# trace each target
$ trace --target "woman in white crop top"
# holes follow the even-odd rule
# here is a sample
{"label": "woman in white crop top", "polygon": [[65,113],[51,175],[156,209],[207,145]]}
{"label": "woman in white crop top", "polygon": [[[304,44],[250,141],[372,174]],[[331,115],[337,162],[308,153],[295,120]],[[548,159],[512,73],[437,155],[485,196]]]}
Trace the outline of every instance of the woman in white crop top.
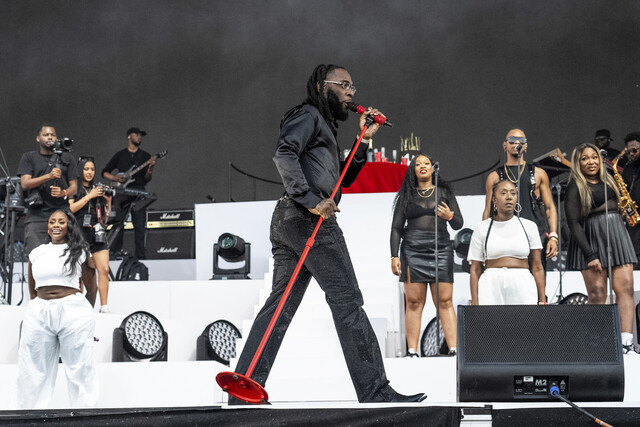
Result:
{"label": "woman in white crop top", "polygon": [[[541,261],[541,242],[536,224],[529,220],[517,217],[514,213],[517,202],[517,189],[511,181],[500,181],[493,186],[492,200],[494,207],[494,215],[476,226],[470,244],[468,259],[471,265],[470,274],[470,286],[472,305],[533,304],[546,304],[544,271]],[[531,260],[531,271],[528,267]],[[486,270],[482,271],[483,263]]]}
{"label": "woman in white crop top", "polygon": [[59,358],[65,370],[70,406],[74,408],[96,406],[98,392],[94,353],[95,316],[93,310],[97,289],[95,282],[85,281],[87,288],[86,299],[80,291],[79,280],[91,272],[88,262],[88,247],[72,214],[59,209],[50,215],[48,222],[48,233],[52,242],[37,247],[29,255],[29,289],[32,298],[25,311],[18,354],[18,405],[22,408],[47,408],[55,387]]}

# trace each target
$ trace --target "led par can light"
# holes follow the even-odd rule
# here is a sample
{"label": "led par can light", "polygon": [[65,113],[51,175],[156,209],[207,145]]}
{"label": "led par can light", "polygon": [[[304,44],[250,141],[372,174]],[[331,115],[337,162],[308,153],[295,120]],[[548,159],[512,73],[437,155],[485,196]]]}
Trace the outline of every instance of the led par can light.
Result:
{"label": "led par can light", "polygon": [[236,357],[236,340],[243,337],[239,330],[231,322],[224,320],[217,320],[207,326],[197,340],[197,345],[196,360],[213,360],[228,366],[230,365],[230,360]]}
{"label": "led par can light", "polygon": [[150,313],[142,311],[138,311],[131,314],[124,319],[119,328],[114,329],[113,342],[113,350],[112,359],[114,362],[123,361],[167,361],[167,356],[168,336],[158,319]]}

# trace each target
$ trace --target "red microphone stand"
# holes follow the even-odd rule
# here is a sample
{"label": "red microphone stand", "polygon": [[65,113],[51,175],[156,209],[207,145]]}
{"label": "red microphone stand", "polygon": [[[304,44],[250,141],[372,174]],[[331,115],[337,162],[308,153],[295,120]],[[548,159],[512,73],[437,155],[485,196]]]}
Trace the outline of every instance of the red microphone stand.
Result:
{"label": "red microphone stand", "polygon": [[[218,373],[216,377],[216,381],[223,391],[238,399],[250,403],[258,404],[268,402],[268,394],[264,387],[250,377],[251,376],[266,345],[271,335],[277,321],[308,254],[315,242],[315,238],[323,221],[321,215],[312,234],[306,242],[305,247],[301,256],[283,294],[245,375],[227,371]],[[348,169],[366,131],[373,122],[372,116],[368,116],[364,127],[352,149],[347,161],[332,193],[330,197],[333,199],[337,193]]]}

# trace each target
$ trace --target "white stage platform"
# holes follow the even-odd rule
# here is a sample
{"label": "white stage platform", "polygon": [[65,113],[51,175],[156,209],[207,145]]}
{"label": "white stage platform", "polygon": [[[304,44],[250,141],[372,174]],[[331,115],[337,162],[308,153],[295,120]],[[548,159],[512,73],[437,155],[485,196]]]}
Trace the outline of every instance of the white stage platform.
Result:
{"label": "white stage platform", "polygon": [[[111,282],[109,304],[113,314],[97,314],[96,347],[101,396],[99,408],[198,407],[224,404],[226,398],[215,382],[216,372],[234,369],[235,361],[231,362],[231,369],[217,362],[195,361],[196,339],[208,324],[219,319],[230,320],[246,335],[257,310],[268,294],[270,288],[268,225],[274,202],[238,203],[197,205],[197,260],[144,261],[149,266],[152,280],[147,282]],[[456,359],[448,357],[414,359],[396,358],[402,352],[401,285],[390,271],[389,240],[392,194],[373,195],[344,195],[339,216],[365,300],[365,309],[370,317],[384,355],[388,378],[397,390],[404,393],[426,392],[430,397],[421,406],[477,406],[456,403]],[[275,408],[333,407],[358,406],[353,389],[324,297],[317,284],[312,283],[284,341],[266,387]],[[149,363],[111,363],[113,329],[118,327],[124,317],[138,310],[148,311],[158,318],[169,335],[168,361]],[[252,243],[252,280],[212,281],[212,246],[222,232],[233,232]],[[12,409],[15,402],[15,385],[19,325],[23,315],[24,306],[0,306],[0,370],[5,386],[0,388],[0,410]],[[624,356],[626,385],[624,402],[609,404],[630,407],[640,406],[640,356]],[[455,273],[454,305],[467,304],[469,300],[468,273]],[[467,227],[472,228],[479,218],[477,196],[459,199]],[[563,295],[585,291],[581,275],[570,271],[563,276]],[[64,372],[60,369],[53,407],[67,408]],[[547,292],[551,302],[557,299],[559,276],[553,270],[547,274]],[[423,328],[434,315],[435,310],[429,296],[423,319]],[[562,403],[544,402],[525,406],[566,407]],[[636,290],[640,290],[640,272],[634,272]],[[494,407],[522,407],[523,404],[494,404]],[[607,406],[606,401],[583,406]],[[19,300],[19,292],[13,291],[14,303]]]}

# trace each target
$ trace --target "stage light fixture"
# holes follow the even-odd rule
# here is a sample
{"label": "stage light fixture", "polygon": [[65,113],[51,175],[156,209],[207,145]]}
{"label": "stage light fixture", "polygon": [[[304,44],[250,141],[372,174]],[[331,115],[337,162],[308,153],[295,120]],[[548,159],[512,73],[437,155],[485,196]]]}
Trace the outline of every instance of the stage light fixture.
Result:
{"label": "stage light fixture", "polygon": [[471,240],[474,231],[468,228],[464,228],[457,233],[454,238],[454,249],[459,258],[465,259],[467,257]]}
{"label": "stage light fixture", "polygon": [[423,333],[421,338],[420,347],[422,357],[433,356],[441,354],[448,354],[449,349],[445,339],[441,324],[440,322],[439,334],[441,346],[438,349],[438,341],[436,333],[436,318],[434,317],[428,324]]}
{"label": "stage light fixture", "polygon": [[468,228],[464,228],[455,235],[453,244],[454,250],[457,256],[462,259],[462,263],[461,268],[463,272],[470,273],[470,265],[468,261],[467,262],[467,257],[471,240],[474,231]]}
{"label": "stage light fixture", "polygon": [[113,338],[112,362],[137,361],[166,361],[168,349],[168,335],[164,330],[158,319],[150,313],[142,311],[137,311],[126,317],[122,322],[119,328],[114,329]]}
{"label": "stage light fixture", "polygon": [[224,320],[217,320],[207,326],[197,340],[196,360],[214,360],[227,366],[230,366],[230,360],[236,356],[236,340],[243,337],[240,332],[231,322]]}
{"label": "stage light fixture", "polygon": [[[249,279],[250,267],[250,250],[251,244],[246,242],[240,237],[230,233],[223,233],[219,238],[217,243],[214,244],[213,257],[213,275],[212,280],[241,279]],[[219,266],[219,259],[221,258],[229,263],[245,263],[241,266],[236,268],[223,268]]]}
{"label": "stage light fixture", "polygon": [[577,292],[569,295],[562,299],[559,303],[560,304],[575,305],[583,305],[587,304],[588,300],[588,299],[587,295]]}

